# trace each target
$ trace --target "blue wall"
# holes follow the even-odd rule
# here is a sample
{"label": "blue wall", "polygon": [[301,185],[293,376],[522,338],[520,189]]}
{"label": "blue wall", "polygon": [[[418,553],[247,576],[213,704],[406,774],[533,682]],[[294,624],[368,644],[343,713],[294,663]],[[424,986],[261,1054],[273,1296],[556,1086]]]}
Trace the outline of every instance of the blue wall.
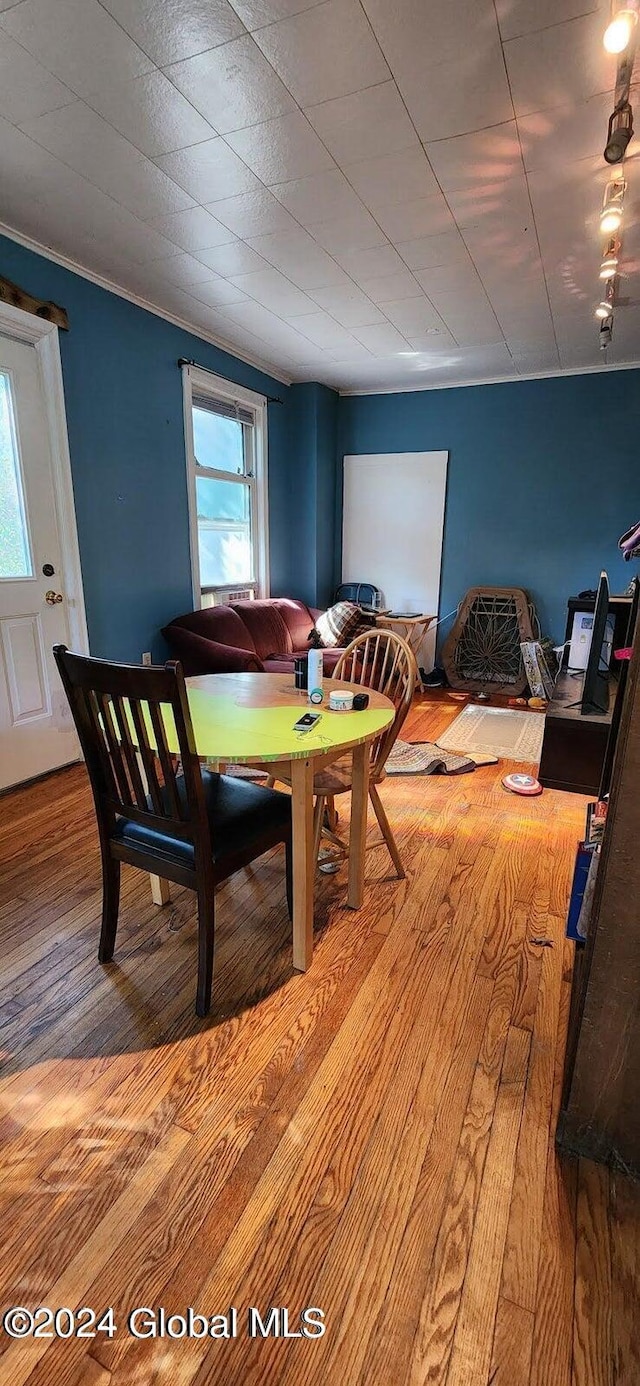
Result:
{"label": "blue wall", "polygon": [[297,446],[298,415],[286,386],[207,343],[6,238],[0,236],[0,273],[36,296],[62,304],[69,314],[70,330],[60,334],[69,441],[91,651],[109,659],[138,660],[142,651],[150,648],[158,658],[167,653],[158,631],[171,617],[193,608],[191,581],[181,373],[176,363],[179,357],[192,358],[237,383],[284,401],[269,406],[269,478],[271,585],[273,594],[297,594],[297,569],[291,539],[297,507],[291,472],[293,455],[299,469],[305,470],[304,447]]}
{"label": "blue wall", "polygon": [[[639,565],[623,561],[616,544],[623,531],[640,518],[640,371],[631,370],[459,389],[341,398],[340,407],[339,455],[446,449],[449,457],[440,610],[444,615],[458,604],[467,588],[478,585],[523,586],[534,598],[544,633],[564,640],[567,597],[596,586],[601,567],[608,571],[612,591],[624,591]],[[376,581],[375,561],[362,580]]]}
{"label": "blue wall", "polygon": [[290,388],[291,454],[294,482],[292,501],[295,507],[295,518],[292,525],[292,566],[297,578],[294,594],[312,605],[323,606],[329,604],[336,585],[335,566],[337,483],[340,470],[337,449],[337,436],[340,399],[335,392],[318,383],[295,384]]}

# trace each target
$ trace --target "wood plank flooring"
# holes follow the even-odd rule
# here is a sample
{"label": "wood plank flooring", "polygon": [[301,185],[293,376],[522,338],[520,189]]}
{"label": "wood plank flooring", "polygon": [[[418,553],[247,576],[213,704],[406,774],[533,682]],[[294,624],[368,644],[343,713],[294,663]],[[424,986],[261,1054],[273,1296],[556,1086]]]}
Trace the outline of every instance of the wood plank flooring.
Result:
{"label": "wood plank flooring", "polygon": [[[639,1386],[640,1187],[600,1167],[558,1158],[553,1142],[568,1011],[573,947],[562,936],[573,854],[584,820],[584,799],[547,791],[538,799],[516,799],[501,788],[504,763],[462,777],[388,778],[381,793],[408,870],[398,882],[371,814],[364,908],[357,914],[345,908],[346,872],[318,878],[314,961],[307,974],[293,973],[281,853],[275,852],[221,888],[218,898],[213,1008],[208,1021],[196,1020],[194,899],[177,888],[169,906],[153,905],[147,878],[124,867],[121,917],[114,964],[101,969],[96,958],[101,893],[97,840],[83,768],[75,767],[0,799],[0,1137],[0,1304],[114,1310],[115,1335],[16,1341],[0,1330],[0,1382],[12,1386],[245,1386]],[[221,1316],[237,1307],[237,1337],[135,1338],[126,1323],[137,1306]],[[247,1326],[250,1305],[266,1320],[271,1306],[287,1307],[291,1334],[309,1305],[324,1311],[323,1337],[251,1337]],[[441,694],[417,700],[405,733],[408,739],[433,739],[460,709]]]}

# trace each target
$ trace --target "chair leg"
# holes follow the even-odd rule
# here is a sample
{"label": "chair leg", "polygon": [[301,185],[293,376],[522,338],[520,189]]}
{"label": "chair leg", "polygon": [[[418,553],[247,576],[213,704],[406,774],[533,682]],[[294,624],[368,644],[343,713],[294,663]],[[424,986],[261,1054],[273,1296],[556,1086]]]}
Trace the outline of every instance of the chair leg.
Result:
{"label": "chair leg", "polygon": [[323,823],[325,807],[325,800],[323,795],[317,795],[314,808],[314,820],[313,829],[314,833],[313,844],[313,853],[314,869],[317,864],[323,827]]}
{"label": "chair leg", "polygon": [[405,878],[406,874],[385,810],[375,785],[369,784],[369,794],[377,819],[397,873],[400,878]]}
{"label": "chair leg", "polygon": [[266,780],[266,787],[271,788],[271,789],[275,787],[276,781],[275,776],[269,775]]}
{"label": "chair leg", "polygon": [[207,1016],[210,1008],[213,972],[215,919],[215,893],[213,888],[202,887],[197,891],[198,915],[198,968],[196,1014],[202,1018]]}
{"label": "chair leg", "polygon": [[291,838],[285,842],[285,874],[287,907],[289,918],[293,922],[293,868],[292,847]]}
{"label": "chair leg", "polygon": [[106,963],[112,961],[115,945],[118,918],[120,891],[120,879],[121,869],[120,862],[112,858],[106,848],[102,854],[103,900],[102,913],[102,923],[98,954],[99,962]]}
{"label": "chair leg", "polygon": [[338,819],[338,814],[335,805],[335,796],[327,796],[325,803],[326,825],[330,832],[336,833]]}

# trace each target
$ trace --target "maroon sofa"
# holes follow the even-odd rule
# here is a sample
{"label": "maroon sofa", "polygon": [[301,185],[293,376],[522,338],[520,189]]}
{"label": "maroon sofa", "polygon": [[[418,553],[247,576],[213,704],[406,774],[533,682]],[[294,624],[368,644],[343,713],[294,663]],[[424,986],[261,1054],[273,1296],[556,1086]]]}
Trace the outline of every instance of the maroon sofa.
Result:
{"label": "maroon sofa", "polygon": [[[267,600],[242,601],[192,612],[176,618],[161,631],[175,656],[181,660],[186,675],[223,672],[292,672],[296,655],[307,654],[311,646],[309,638],[319,612],[294,599],[276,598]],[[325,673],[330,674],[342,653],[341,649],[325,649],[322,654]]]}

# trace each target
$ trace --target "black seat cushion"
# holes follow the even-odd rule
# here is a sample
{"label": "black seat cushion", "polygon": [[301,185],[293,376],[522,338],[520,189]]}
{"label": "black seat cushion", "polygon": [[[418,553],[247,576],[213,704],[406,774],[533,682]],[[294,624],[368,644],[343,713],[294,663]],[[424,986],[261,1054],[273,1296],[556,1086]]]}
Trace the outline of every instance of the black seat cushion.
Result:
{"label": "black seat cushion", "polygon": [[[252,848],[264,841],[263,851],[286,837],[291,829],[291,797],[281,792],[241,779],[215,773],[202,769],[206,808],[211,828],[214,864],[221,869],[227,861],[232,868],[234,861],[252,859]],[[153,853],[161,861],[194,869],[194,849],[191,843],[172,836],[170,832],[162,833],[132,820],[122,818],[118,820],[113,839],[131,848]],[[179,797],[184,802],[186,797],[183,776],[176,779]]]}

